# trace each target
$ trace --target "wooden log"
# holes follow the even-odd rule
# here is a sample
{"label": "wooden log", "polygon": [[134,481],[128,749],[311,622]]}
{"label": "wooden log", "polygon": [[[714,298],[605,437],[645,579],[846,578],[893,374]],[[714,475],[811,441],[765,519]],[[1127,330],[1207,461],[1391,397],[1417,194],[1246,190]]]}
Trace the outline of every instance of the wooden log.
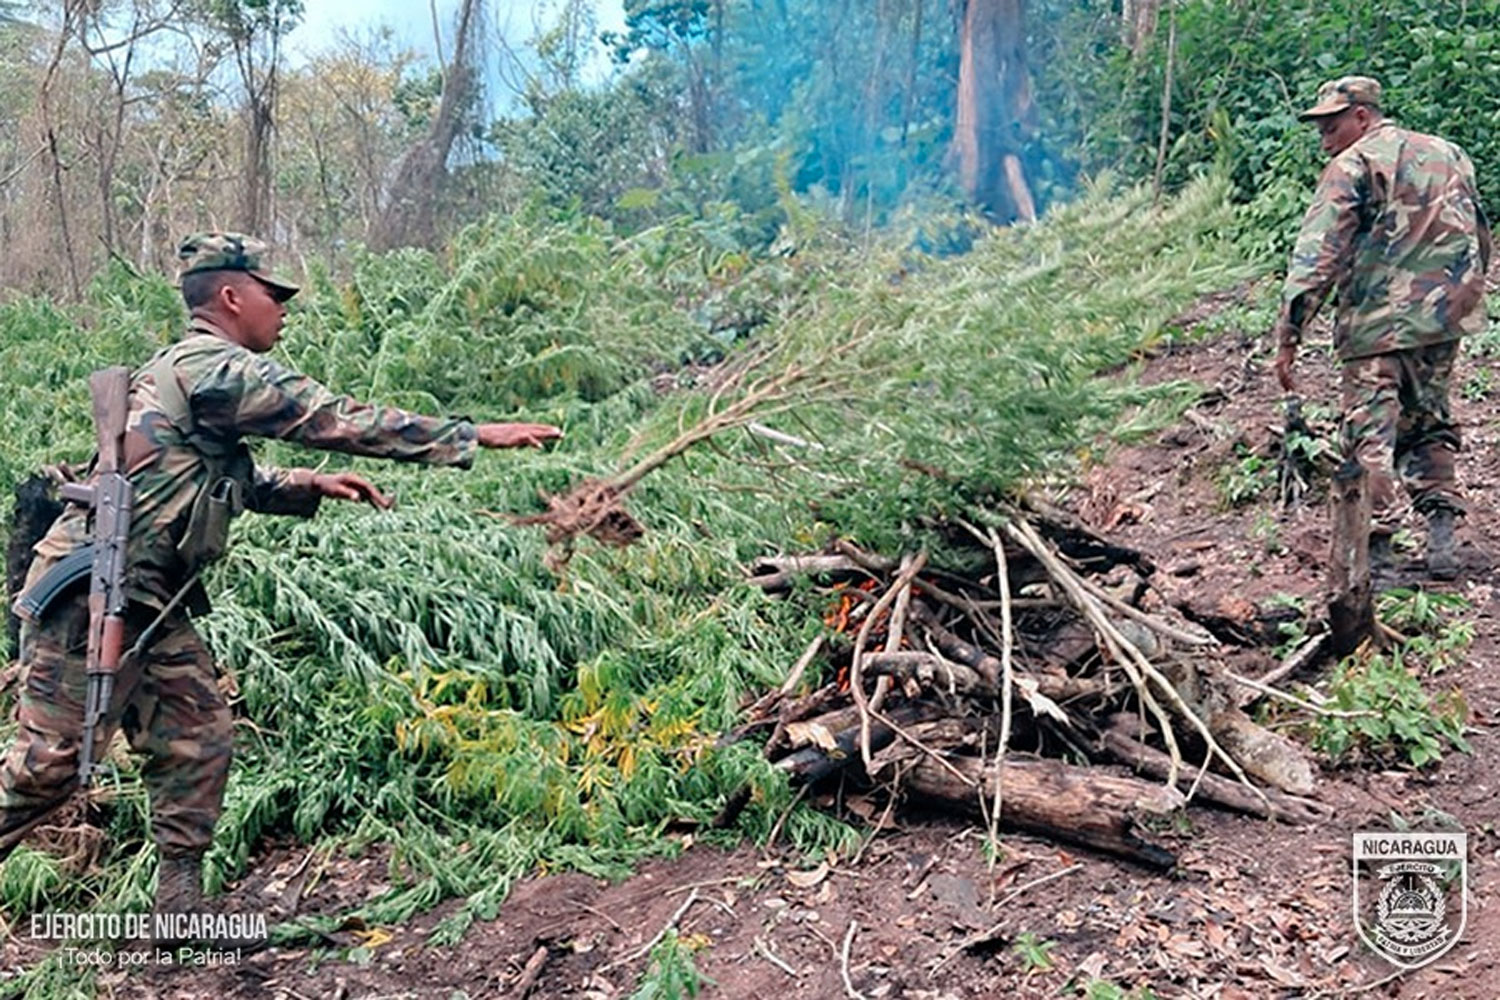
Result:
{"label": "wooden log", "polygon": [[1186,707],[1201,719],[1221,748],[1250,776],[1294,795],[1310,795],[1315,788],[1313,768],[1304,747],[1257,724],[1238,707],[1239,688],[1231,679],[1221,676],[1213,662],[1205,662],[1202,666],[1181,657],[1163,663],[1163,673],[1182,699]]}
{"label": "wooden log", "polygon": [[820,746],[828,749],[834,746],[838,734],[858,726],[860,719],[857,707],[850,703],[818,716],[798,721],[788,722],[785,726],[785,746],[793,751],[806,746]]}
{"label": "wooden log", "polygon": [[[860,727],[857,723],[834,733],[833,746],[827,749],[815,745],[805,747],[776,761],[774,766],[788,773],[793,784],[814,784],[838,772],[852,763],[860,763]],[[898,706],[884,713],[901,727],[943,714],[938,706],[919,703]],[[872,751],[883,749],[895,739],[896,733],[892,728],[878,721],[873,721],[870,728],[870,745]]]}
{"label": "wooden log", "polygon": [[763,557],[755,561],[748,574],[748,582],[768,591],[788,589],[796,578],[809,575],[830,576],[846,579],[873,575],[866,568],[846,555],[836,554],[820,554],[816,555],[793,555],[774,557]]}
{"label": "wooden log", "polygon": [[1332,541],[1329,564],[1329,615],[1332,652],[1337,659],[1353,653],[1366,639],[1376,635],[1369,554],[1371,511],[1367,472],[1357,463],[1351,460],[1342,464],[1334,474],[1332,488]]}
{"label": "wooden log", "polygon": [[1285,607],[1269,608],[1261,607],[1233,592],[1211,597],[1195,592],[1173,597],[1173,606],[1189,621],[1201,627],[1222,644],[1241,647],[1261,647],[1278,645],[1284,638],[1282,627],[1300,620],[1301,614],[1297,609]]}
{"label": "wooden log", "polygon": [[[991,753],[998,745],[1000,720],[998,716],[981,717],[949,717],[917,722],[905,728],[905,734],[931,750],[949,752],[963,747],[976,754],[983,750]],[[905,747],[901,744],[895,744],[890,748],[902,757],[907,756]],[[877,765],[877,772],[882,769]]]}
{"label": "wooden log", "polygon": [[1238,708],[1228,707],[1210,715],[1206,720],[1211,731],[1224,750],[1237,761],[1247,774],[1292,794],[1302,796],[1311,795],[1315,791],[1314,771],[1304,749],[1297,743],[1256,723]]}
{"label": "wooden log", "polygon": [[[1205,774],[1199,782],[1195,797],[1235,811],[1294,824],[1310,825],[1327,818],[1332,812],[1327,806],[1306,798],[1290,795],[1274,788],[1262,790],[1266,802],[1239,782],[1214,774]],[[1170,772],[1171,762],[1168,755],[1141,742],[1132,735],[1137,726],[1134,719],[1117,719],[1101,736],[1101,746],[1111,758],[1157,780],[1165,780]],[[1194,769],[1179,774],[1178,787],[1186,792],[1191,788],[1197,775]]]}
{"label": "wooden log", "polygon": [[948,657],[977,671],[986,684],[993,690],[998,690],[1001,667],[1000,659],[992,656],[948,630],[939,620],[936,614],[923,603],[913,603],[911,617],[924,626],[941,651]]}
{"label": "wooden log", "polygon": [[[1173,853],[1142,838],[1138,832],[1138,817],[1167,814],[1182,803],[1182,794],[1164,786],[1108,773],[1096,768],[1082,768],[1047,759],[1003,761],[1003,806],[1000,826],[1079,844],[1155,868],[1170,869],[1177,863]],[[924,756],[916,759],[903,780],[907,792],[958,811],[981,815],[980,795],[993,802],[996,764],[969,757],[953,758],[947,762],[975,784],[966,784],[945,767]]]}
{"label": "wooden log", "polygon": [[[930,608],[914,601],[911,611],[911,617],[922,625],[945,656],[958,663],[973,669],[984,683],[983,692],[998,693],[1001,668],[1000,660],[961,638],[944,627]],[[1038,692],[1055,701],[1066,701],[1103,694],[1108,688],[1100,679],[1074,677],[1048,671],[1018,671],[1017,676],[1037,681]]]}
{"label": "wooden log", "polygon": [[787,726],[817,716],[839,701],[842,697],[837,684],[830,683],[802,698],[787,704],[782,705],[771,735],[768,739],[765,750],[767,756],[772,757],[779,750],[785,747],[787,740]]}
{"label": "wooden log", "polygon": [[997,693],[997,685],[990,683],[971,667],[945,658],[936,654],[916,651],[898,651],[889,653],[866,654],[863,663],[865,672],[875,675],[888,676],[901,681],[913,680],[942,691],[963,694],[975,693],[992,696]]}

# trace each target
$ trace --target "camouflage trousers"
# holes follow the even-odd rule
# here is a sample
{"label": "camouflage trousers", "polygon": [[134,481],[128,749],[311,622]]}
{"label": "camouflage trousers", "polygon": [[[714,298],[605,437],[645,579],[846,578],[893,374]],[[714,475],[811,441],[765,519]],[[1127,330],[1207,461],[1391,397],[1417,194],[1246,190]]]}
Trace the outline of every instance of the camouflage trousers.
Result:
{"label": "camouflage trousers", "polygon": [[1372,524],[1375,533],[1390,533],[1401,527],[1403,513],[1395,483],[1398,475],[1416,511],[1425,515],[1444,508],[1462,515],[1464,507],[1455,477],[1455,458],[1460,446],[1460,435],[1448,405],[1449,385],[1460,342],[1452,341],[1427,347],[1385,353],[1344,362],[1341,387],[1343,415],[1341,437],[1344,458],[1355,458],[1368,474],[1373,513]]}
{"label": "camouflage trousers", "polygon": [[[147,756],[142,773],[150,796],[152,835],[167,855],[200,851],[208,846],[221,808],[232,749],[232,717],[218,686],[212,656],[188,620],[174,615],[157,628],[157,638],[140,658],[125,657],[103,730],[95,735],[95,754],[105,753],[116,730],[122,730],[133,749]],[[25,625],[21,633],[22,688],[17,712],[19,732],[0,765],[0,859],[9,854],[39,818],[66,802],[76,786],[86,682],[85,668],[88,627],[87,595],[83,593],[54,607],[39,626]],[[125,650],[129,650],[156,610],[131,604],[127,616]]]}

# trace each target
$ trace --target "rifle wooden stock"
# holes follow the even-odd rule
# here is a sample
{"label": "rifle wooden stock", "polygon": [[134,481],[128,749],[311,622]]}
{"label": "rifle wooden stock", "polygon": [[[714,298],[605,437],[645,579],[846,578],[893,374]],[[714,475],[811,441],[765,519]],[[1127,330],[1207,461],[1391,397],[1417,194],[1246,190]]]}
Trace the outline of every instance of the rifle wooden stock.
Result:
{"label": "rifle wooden stock", "polygon": [[121,365],[94,372],[89,379],[98,454],[96,470],[101,473],[118,472],[122,461],[123,439],[128,403],[130,371]]}
{"label": "rifle wooden stock", "polygon": [[97,443],[94,481],[91,494],[93,513],[93,560],[89,599],[90,624],[86,670],[88,677],[79,761],[79,783],[87,788],[94,766],[96,731],[108,716],[115,675],[120,667],[124,642],[125,581],[130,523],[133,505],[132,488],[121,467],[128,408],[130,373],[126,367],[113,367],[95,373],[89,378]]}

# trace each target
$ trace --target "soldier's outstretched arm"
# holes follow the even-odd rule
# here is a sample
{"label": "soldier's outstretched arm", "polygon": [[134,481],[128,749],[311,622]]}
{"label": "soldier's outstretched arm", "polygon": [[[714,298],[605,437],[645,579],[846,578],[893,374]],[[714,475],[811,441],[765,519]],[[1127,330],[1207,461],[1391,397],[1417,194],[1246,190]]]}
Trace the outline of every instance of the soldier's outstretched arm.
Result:
{"label": "soldier's outstretched arm", "polygon": [[558,428],[537,424],[484,424],[478,426],[466,419],[430,417],[391,407],[375,406],[333,393],[323,385],[264,356],[242,349],[199,379],[192,389],[192,409],[199,426],[236,434],[277,438],[324,450],[429,464],[469,466],[478,447],[517,447],[538,445],[561,436]]}

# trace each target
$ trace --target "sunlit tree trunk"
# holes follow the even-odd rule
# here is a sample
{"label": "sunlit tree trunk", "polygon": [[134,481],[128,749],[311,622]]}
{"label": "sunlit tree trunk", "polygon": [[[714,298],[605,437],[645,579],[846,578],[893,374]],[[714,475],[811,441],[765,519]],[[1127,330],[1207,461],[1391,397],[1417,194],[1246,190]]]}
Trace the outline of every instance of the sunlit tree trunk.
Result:
{"label": "sunlit tree trunk", "polygon": [[1144,52],[1156,30],[1160,0],[1122,0],[1122,16],[1121,21],[1122,41],[1131,51],[1133,56],[1138,57]]}
{"label": "sunlit tree trunk", "polygon": [[962,187],[970,199],[1001,222],[1034,221],[1036,212],[1019,156],[1032,116],[1031,90],[1025,59],[1024,0],[963,0],[960,36],[960,70],[954,148]]}
{"label": "sunlit tree trunk", "polygon": [[475,64],[481,0],[465,0],[460,9],[453,56],[444,76],[441,99],[427,134],[404,154],[397,164],[385,208],[375,229],[373,243],[383,248],[407,245],[426,245],[436,237],[435,215],[440,184],[446,174],[446,162],[462,121],[464,110],[472,96],[476,78]]}
{"label": "sunlit tree trunk", "polygon": [[248,126],[246,136],[244,161],[245,169],[239,225],[249,232],[256,233],[265,232],[269,221],[271,190],[271,134],[274,123],[275,80],[273,70],[265,90],[249,92],[247,99]]}

